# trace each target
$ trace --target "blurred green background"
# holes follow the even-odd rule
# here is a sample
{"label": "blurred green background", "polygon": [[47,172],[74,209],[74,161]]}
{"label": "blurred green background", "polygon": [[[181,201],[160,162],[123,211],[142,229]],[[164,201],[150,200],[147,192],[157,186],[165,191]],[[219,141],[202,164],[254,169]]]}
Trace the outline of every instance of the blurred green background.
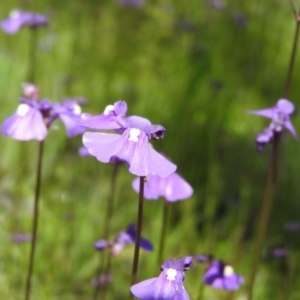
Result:
{"label": "blurred green background", "polygon": [[[204,299],[246,299],[246,288],[251,266],[254,241],[269,161],[270,147],[258,154],[255,147],[255,135],[268,125],[269,120],[244,113],[249,109],[258,109],[273,106],[283,93],[295,28],[295,21],[288,1],[277,0],[261,1],[146,0],[143,7],[122,7],[117,1],[67,0],[24,1],[0,0],[0,20],[6,18],[12,9],[17,8],[45,13],[50,19],[50,25],[38,31],[36,83],[40,88],[41,96],[59,102],[65,97],[85,96],[89,101],[84,111],[99,115],[107,105],[121,99],[127,101],[129,108],[128,114],[140,115],[150,119],[154,124],[161,124],[167,129],[165,139],[153,143],[156,149],[163,152],[178,165],[178,171],[194,187],[194,195],[191,199],[173,204],[166,243],[165,259],[201,253],[214,253],[216,257],[234,264],[236,270],[245,277],[246,283],[233,295],[207,287],[204,291]],[[99,258],[93,247],[93,242],[101,237],[105,204],[109,191],[112,166],[98,162],[95,158],[80,158],[76,152],[81,145],[81,136],[68,141],[62,124],[55,123],[46,139],[37,250],[33,281],[32,299],[91,299],[93,292],[91,282],[95,275]],[[38,145],[35,141],[21,142],[0,136],[0,299],[22,299],[29,253],[29,243],[14,244],[13,238],[16,233],[29,233],[31,229],[33,194]],[[283,133],[277,183],[271,219],[255,289],[255,299],[300,299],[300,232],[285,232],[284,222],[300,221],[300,188],[299,181],[300,159],[299,145],[289,133]],[[21,84],[26,82],[30,44],[30,29],[24,28],[12,37],[0,31],[0,76],[1,122],[15,111],[21,92]],[[123,167],[119,174],[115,212],[112,231],[117,233],[136,220],[137,196],[131,187],[133,176]],[[113,281],[108,299],[127,299],[133,247],[128,246],[113,262]],[[162,200],[145,202],[143,236],[149,238],[157,249],[161,225]],[[160,272],[156,254],[142,252],[139,273],[139,280],[157,276]],[[204,266],[196,265],[186,275],[185,286],[192,300],[196,299]],[[299,106],[300,63],[298,50],[289,99]],[[285,259],[272,259],[269,254],[272,248],[281,245],[287,247],[291,254]],[[293,123],[299,134],[300,123],[299,118],[293,118]]]}

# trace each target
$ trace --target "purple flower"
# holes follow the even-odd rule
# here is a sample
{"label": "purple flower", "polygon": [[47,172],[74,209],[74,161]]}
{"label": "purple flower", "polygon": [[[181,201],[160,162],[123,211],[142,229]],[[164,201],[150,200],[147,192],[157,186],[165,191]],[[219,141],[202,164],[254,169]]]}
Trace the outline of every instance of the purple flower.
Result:
{"label": "purple flower", "polygon": [[41,101],[33,100],[28,100],[21,99],[21,103],[14,114],[5,120],[2,126],[2,134],[11,136],[12,138],[17,140],[26,141],[34,139],[39,141],[44,140],[47,134],[47,127],[45,121],[44,116],[48,115],[48,112],[52,109],[52,105],[46,100]]}
{"label": "purple flower", "polygon": [[33,28],[47,25],[48,23],[48,18],[44,15],[32,12],[27,12],[19,10],[16,10],[12,11],[9,17],[1,22],[1,27],[6,33],[10,34],[14,34],[18,32],[21,28],[22,27],[26,25]]}
{"label": "purple flower", "polygon": [[248,113],[253,114],[254,114],[265,117],[271,119],[271,123],[269,127],[269,129],[274,131],[275,132],[280,132],[284,128],[288,129],[292,134],[295,138],[297,138],[297,134],[290,120],[290,115],[294,113],[295,109],[293,103],[286,99],[279,99],[275,106],[270,108],[260,110],[252,111],[248,111]]}
{"label": "purple flower", "polygon": [[284,224],[284,229],[290,231],[300,231],[300,222],[294,221],[296,222],[288,222]]}
{"label": "purple flower", "polygon": [[190,298],[185,289],[183,283],[185,277],[184,272],[186,270],[191,266],[192,262],[192,257],[184,257],[178,260],[166,260],[162,266],[162,271],[159,277],[146,280],[136,284],[131,287],[131,291],[134,296],[142,300],[189,300]]}
{"label": "purple flower", "polygon": [[213,255],[211,254],[200,254],[195,257],[196,261],[201,262],[199,263],[204,263],[211,262],[213,258]]}
{"label": "purple flower", "polygon": [[[94,244],[95,249],[100,250],[102,250],[108,247],[113,255],[118,255],[122,250],[126,244],[135,244],[136,236],[136,225],[134,224],[129,224],[126,230],[127,231],[123,231],[119,232],[115,239],[112,241],[107,241],[103,239],[96,242]],[[140,243],[140,247],[147,251],[153,251],[153,247],[151,243],[151,242],[146,239],[141,237]]]}
{"label": "purple flower", "polygon": [[34,85],[26,84],[24,87],[24,94],[33,98],[20,98],[21,103],[18,107],[15,113],[4,121],[2,127],[2,134],[11,136],[14,139],[24,141],[33,140],[44,140],[47,135],[49,126],[52,124],[55,119],[60,118],[66,127],[68,137],[72,137],[83,132],[85,129],[77,124],[80,118],[81,109],[76,100],[72,101],[66,101],[62,103],[52,103],[47,99],[42,100],[40,101],[35,98],[38,96],[38,89]]}
{"label": "purple flower", "polygon": [[16,244],[27,242],[32,240],[32,235],[27,233],[18,233],[13,236],[13,242],[18,243]]}
{"label": "purple flower", "polygon": [[234,271],[233,267],[227,264],[226,264],[219,260],[215,260],[210,263],[210,264],[204,275],[203,280],[204,283],[218,289],[228,290],[232,291],[233,290],[237,290],[244,281],[243,277],[234,272]]}
{"label": "purple flower", "polygon": [[127,7],[141,7],[145,5],[145,4],[144,0],[117,0],[117,2],[118,2],[120,6]]}
{"label": "purple flower", "polygon": [[[160,197],[164,197],[168,201],[172,202],[185,199],[191,197],[193,193],[193,189],[180,175],[174,172],[166,177],[160,177],[156,175],[151,175],[147,176],[147,181],[144,187],[144,197],[147,199],[151,199],[156,200]],[[132,183],[133,188],[138,194],[139,190],[139,178],[136,178]]]}
{"label": "purple flower", "polygon": [[276,247],[272,249],[270,254],[271,254],[272,257],[277,258],[283,258],[288,256],[289,254],[289,250],[287,248],[280,246],[282,247]]}
{"label": "purple flower", "polygon": [[[103,120],[102,115],[99,116],[99,127],[96,122],[91,125],[92,129],[113,129],[123,134],[85,132],[83,136],[83,143],[90,153],[100,161],[106,163],[110,162],[116,157],[128,163],[129,171],[133,174],[138,176],[159,175],[157,176],[165,177],[172,173],[176,170],[176,166],[154,150],[149,144],[149,140],[153,138],[157,139],[163,137],[164,133],[164,128],[159,125],[152,125],[150,121],[144,118],[136,116],[124,117],[124,109],[121,115],[116,112],[115,105],[108,113],[113,112],[112,119],[109,119],[110,128],[106,124]],[[79,123],[83,126],[88,126],[89,117]],[[104,123],[106,128],[103,127]]]}

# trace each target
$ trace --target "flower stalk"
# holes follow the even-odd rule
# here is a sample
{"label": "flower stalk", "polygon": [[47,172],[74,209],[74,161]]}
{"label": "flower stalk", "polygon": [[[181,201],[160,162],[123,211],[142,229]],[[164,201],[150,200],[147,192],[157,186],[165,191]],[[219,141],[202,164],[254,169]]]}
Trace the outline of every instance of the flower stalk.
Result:
{"label": "flower stalk", "polygon": [[[269,221],[270,214],[273,202],[275,185],[276,179],[276,174],[279,151],[280,138],[281,136],[280,132],[276,132],[272,144],[272,150],[270,162],[269,166],[262,207],[259,222],[257,237],[256,239],[253,257],[252,268],[249,281],[248,296],[248,300],[253,300],[253,292],[256,275],[258,270],[263,243],[265,238],[268,225]],[[293,11],[295,15],[296,23],[296,27],[293,44],[288,71],[283,94],[283,98],[288,98],[289,94],[294,67],[298,41],[300,22],[300,13],[297,13],[291,1],[290,1]]]}
{"label": "flower stalk", "polygon": [[[143,215],[144,193],[144,185],[146,180],[146,176],[140,176],[139,197],[138,213],[137,222],[137,228],[135,244],[134,255],[132,268],[131,281],[131,286],[135,284],[136,283],[138,267],[139,259],[139,255],[141,236],[142,225]],[[133,299],[133,295],[134,294],[130,293],[129,298],[130,300]]]}
{"label": "flower stalk", "polygon": [[34,213],[33,218],[32,235],[31,246],[29,262],[27,278],[26,282],[25,299],[25,300],[29,300],[30,299],[31,287],[31,283],[32,273],[34,265],[35,252],[36,244],[37,231],[38,227],[39,207],[39,203],[41,184],[42,162],[44,143],[44,141],[40,141],[39,144],[38,160],[36,178],[36,183],[34,201]]}

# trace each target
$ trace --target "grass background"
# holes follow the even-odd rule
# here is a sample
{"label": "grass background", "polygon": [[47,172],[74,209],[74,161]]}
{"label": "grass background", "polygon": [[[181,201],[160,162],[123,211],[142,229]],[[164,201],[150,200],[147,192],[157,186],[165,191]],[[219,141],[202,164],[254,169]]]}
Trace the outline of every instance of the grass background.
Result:
{"label": "grass background", "polygon": [[[191,199],[173,204],[166,245],[165,258],[176,258],[181,256],[212,252],[217,257],[234,264],[236,270],[245,277],[246,284],[233,295],[207,287],[204,291],[204,299],[244,299],[252,261],[252,251],[270,154],[270,147],[257,154],[255,147],[255,135],[269,124],[267,119],[245,114],[246,110],[270,107],[282,96],[288,67],[295,27],[295,22],[288,1],[270,0],[265,2],[228,0],[224,9],[218,10],[211,4],[219,1],[147,1],[143,8],[122,7],[116,1],[47,1],[1,1],[0,19],[5,19],[13,8],[42,12],[50,17],[50,25],[38,31],[36,82],[43,96],[57,102],[66,97],[85,96],[89,103],[83,110],[93,114],[101,113],[105,106],[121,99],[128,101],[129,113],[146,117],[156,124],[162,124],[167,130],[164,140],[154,143],[155,148],[163,152],[178,165],[178,172],[190,182],[195,192]],[[92,245],[101,236],[105,204],[110,188],[111,166],[99,163],[95,158],[80,158],[76,152],[81,145],[81,137],[68,140],[61,124],[56,123],[46,139],[39,230],[33,282],[32,299],[90,299],[93,292],[91,281],[95,274],[99,258]],[[16,244],[11,240],[17,232],[29,233],[31,226],[33,193],[38,144],[34,141],[21,142],[0,136],[0,299],[22,299],[29,253],[29,243]],[[277,184],[274,204],[255,289],[255,299],[300,299],[299,266],[299,232],[286,232],[283,228],[284,222],[299,221],[300,201],[299,171],[300,167],[299,145],[288,132],[283,134]],[[2,121],[15,111],[21,93],[21,84],[26,81],[30,43],[30,29],[24,28],[11,37],[0,31],[0,120]],[[131,187],[132,175],[123,167],[118,180],[116,207],[112,232],[118,232],[136,219],[137,196]],[[113,282],[108,299],[126,299],[128,292],[133,247],[127,247],[113,262]],[[146,202],[143,233],[157,248],[161,224],[162,200]],[[139,280],[159,275],[156,255],[142,252]],[[192,299],[196,299],[203,269],[200,264],[186,274],[185,286]],[[289,99],[299,106],[300,64],[298,51]],[[274,260],[268,255],[270,248],[283,244],[291,250],[287,260]],[[299,118],[293,118],[294,127],[299,131]]]}

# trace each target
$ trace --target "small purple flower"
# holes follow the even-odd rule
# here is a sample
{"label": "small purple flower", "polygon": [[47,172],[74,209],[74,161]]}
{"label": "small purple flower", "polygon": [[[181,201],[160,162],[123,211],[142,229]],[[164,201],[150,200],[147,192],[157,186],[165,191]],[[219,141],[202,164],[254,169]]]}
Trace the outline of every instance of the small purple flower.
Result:
{"label": "small purple flower", "polygon": [[13,242],[14,242],[18,244],[30,241],[32,240],[32,235],[27,233],[18,233],[13,236]]}
{"label": "small purple flower", "polygon": [[[160,197],[164,197],[168,202],[174,202],[179,200],[183,200],[192,196],[193,190],[191,186],[178,174],[175,172],[165,177],[160,177],[156,175],[151,175],[147,176],[147,181],[144,187],[144,198],[152,200],[156,200]],[[139,190],[139,178],[136,178],[132,183],[133,188],[138,194]]]}
{"label": "small purple flower", "polygon": [[288,256],[289,254],[289,250],[286,248],[282,246],[280,247],[276,247],[272,249],[270,253],[272,257],[277,258],[283,258]]}
{"label": "small purple flower", "polygon": [[127,7],[141,7],[145,5],[145,4],[144,0],[117,0],[117,2],[118,2],[120,6]]}
{"label": "small purple flower", "polygon": [[226,264],[219,260],[215,260],[210,263],[210,264],[204,275],[203,280],[204,283],[211,286],[215,288],[232,291],[237,290],[244,281],[243,277],[236,273],[234,271],[233,267],[227,264]]}
{"label": "small purple flower", "polygon": [[52,103],[47,99],[39,101],[36,97],[38,97],[38,91],[37,87],[31,84],[26,84],[23,88],[25,95],[32,98],[20,98],[21,103],[18,107],[15,113],[4,121],[2,127],[2,134],[11,136],[14,139],[22,141],[34,140],[43,141],[47,135],[49,126],[52,124],[55,119],[60,118],[66,127],[68,137],[72,137],[76,135],[84,132],[84,128],[78,125],[78,122],[80,118],[81,109],[76,100],[72,101],[66,101],[62,103]]}
{"label": "small purple flower", "polygon": [[195,257],[196,261],[201,262],[199,263],[204,263],[211,262],[213,258],[213,255],[211,254],[200,254]]}
{"label": "small purple flower", "polygon": [[288,129],[297,140],[297,134],[290,120],[290,115],[294,114],[295,108],[293,104],[293,103],[286,99],[279,99],[275,106],[270,108],[260,110],[252,111],[248,111],[248,113],[253,114],[254,114],[265,117],[271,119],[271,123],[269,127],[269,128],[275,132],[280,132],[284,128]]}
{"label": "small purple flower", "polygon": [[296,222],[288,222],[284,224],[284,229],[288,231],[300,231],[300,222],[294,221]]}
{"label": "small purple flower", "polygon": [[14,34],[18,32],[22,27],[26,25],[33,28],[47,25],[48,23],[48,18],[44,15],[32,12],[27,12],[20,10],[15,10],[13,11],[12,11],[9,17],[1,22],[1,26],[2,30],[9,34]]}
{"label": "small purple flower", "polygon": [[[126,111],[122,110],[122,114],[117,114],[115,106],[109,110],[108,114],[112,113],[111,118],[99,116],[99,127],[96,122],[90,125],[92,129],[113,129],[123,134],[85,132],[83,136],[83,143],[90,153],[100,161],[106,163],[110,162],[116,157],[128,163],[128,168],[131,173],[138,176],[159,175],[157,176],[165,177],[172,173],[176,170],[176,166],[154,150],[149,144],[149,140],[153,138],[157,139],[163,137],[164,133],[164,128],[159,125],[152,125],[150,121],[144,118],[136,116],[124,117]],[[89,127],[88,123],[92,118],[84,116],[81,125]],[[106,124],[107,119],[109,126]]]}
{"label": "small purple flower", "polygon": [[[95,249],[100,250],[100,251],[106,249],[104,248],[109,248],[112,254],[114,255],[118,255],[122,250],[126,244],[135,244],[136,236],[136,225],[134,224],[129,224],[126,230],[127,231],[123,231],[119,232],[115,239],[112,241],[107,241],[103,239],[96,242],[94,244]],[[147,251],[153,251],[153,247],[151,243],[151,242],[146,239],[141,237],[140,243],[140,247]]]}
{"label": "small purple flower", "polygon": [[185,289],[183,285],[184,277],[185,279],[184,271],[188,269],[192,264],[192,257],[184,257],[178,260],[166,260],[162,266],[162,271],[159,277],[146,280],[136,284],[131,287],[131,291],[134,296],[142,300],[189,300],[190,298]]}

